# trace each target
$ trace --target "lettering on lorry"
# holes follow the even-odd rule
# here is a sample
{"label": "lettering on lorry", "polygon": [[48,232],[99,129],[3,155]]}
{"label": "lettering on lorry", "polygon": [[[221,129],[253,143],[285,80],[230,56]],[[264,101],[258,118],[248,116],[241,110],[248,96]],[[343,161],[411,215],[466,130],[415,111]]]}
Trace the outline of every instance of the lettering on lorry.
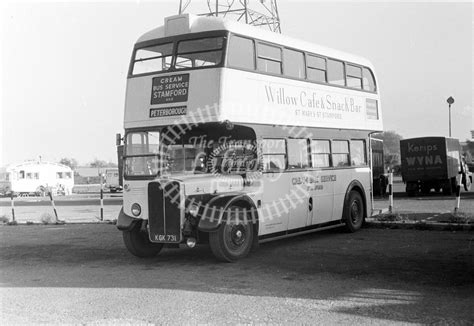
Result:
{"label": "lettering on lorry", "polygon": [[419,166],[428,165],[439,165],[443,164],[443,162],[440,156],[441,155],[428,155],[426,156],[419,156],[407,157],[406,159],[408,166],[421,165]]}
{"label": "lettering on lorry", "polygon": [[412,143],[408,143],[408,152],[411,153],[426,152],[427,156],[428,155],[433,151],[437,151],[438,150],[438,146],[436,144],[432,145],[416,145]]}

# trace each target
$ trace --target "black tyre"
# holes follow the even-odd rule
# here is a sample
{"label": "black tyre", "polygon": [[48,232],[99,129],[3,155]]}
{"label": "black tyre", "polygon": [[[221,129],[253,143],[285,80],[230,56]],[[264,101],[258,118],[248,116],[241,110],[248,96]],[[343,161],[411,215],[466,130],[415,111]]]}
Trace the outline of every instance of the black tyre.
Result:
{"label": "black tyre", "polygon": [[463,176],[463,182],[464,190],[466,191],[470,191],[472,183],[471,180],[470,176],[469,176],[464,173]]}
{"label": "black tyre", "polygon": [[362,197],[358,191],[352,190],[349,194],[348,199],[344,206],[343,213],[343,219],[345,223],[346,230],[350,232],[355,232],[361,228],[364,221],[364,203]]}
{"label": "black tyre", "polygon": [[123,240],[126,247],[130,253],[138,257],[145,258],[149,258],[154,257],[160,252],[163,247],[163,244],[157,243],[153,243],[149,240],[147,232],[141,230],[141,223],[137,223],[130,231],[123,231]]}
{"label": "black tyre", "polygon": [[422,189],[422,193],[426,195],[430,193],[431,192],[431,188],[427,185],[423,185],[421,189]]}
{"label": "black tyre", "polygon": [[242,212],[242,208],[233,206],[229,208],[229,213],[227,213],[227,221],[222,222],[222,223],[216,231],[209,233],[209,242],[211,250],[216,258],[225,262],[234,262],[247,256],[252,246],[254,234],[253,233],[253,222],[245,222],[242,220],[237,220],[238,211]]}

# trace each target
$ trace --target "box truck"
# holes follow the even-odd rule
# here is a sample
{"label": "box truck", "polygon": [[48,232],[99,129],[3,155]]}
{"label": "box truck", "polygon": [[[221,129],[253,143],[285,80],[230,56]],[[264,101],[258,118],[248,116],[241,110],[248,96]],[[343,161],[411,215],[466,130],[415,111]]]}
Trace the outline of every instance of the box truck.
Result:
{"label": "box truck", "polygon": [[406,191],[408,195],[412,196],[420,192],[426,194],[433,190],[447,195],[451,195],[460,181],[462,175],[462,183],[466,191],[469,191],[472,180],[472,175],[467,169],[461,154],[461,147],[458,139],[442,137],[421,137],[417,138],[405,139],[400,141],[402,179],[406,186]]}
{"label": "box truck", "polygon": [[104,187],[110,191],[110,192],[114,193],[118,191],[122,190],[122,186],[120,183],[120,178],[119,169],[117,168],[110,168],[105,170],[105,183]]}

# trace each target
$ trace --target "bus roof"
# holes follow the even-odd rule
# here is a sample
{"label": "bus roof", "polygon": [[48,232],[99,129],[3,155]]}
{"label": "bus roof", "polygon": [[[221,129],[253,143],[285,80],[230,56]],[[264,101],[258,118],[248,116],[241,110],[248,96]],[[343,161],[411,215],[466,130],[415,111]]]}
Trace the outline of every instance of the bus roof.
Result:
{"label": "bus roof", "polygon": [[239,22],[218,17],[212,17],[198,16],[187,14],[165,17],[165,25],[154,29],[141,36],[137,41],[137,43],[178,35],[210,31],[226,30],[236,34],[258,39],[292,48],[310,52],[366,66],[373,70],[373,66],[367,59],[348,53],[297,39]]}

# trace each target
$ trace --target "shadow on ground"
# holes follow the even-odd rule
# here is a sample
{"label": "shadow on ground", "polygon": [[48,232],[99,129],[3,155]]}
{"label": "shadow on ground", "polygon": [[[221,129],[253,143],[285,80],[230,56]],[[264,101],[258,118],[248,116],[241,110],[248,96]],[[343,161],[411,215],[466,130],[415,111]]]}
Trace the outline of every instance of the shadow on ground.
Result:
{"label": "shadow on ground", "polygon": [[[155,288],[244,295],[356,302],[356,307],[337,308],[340,312],[390,320],[411,322],[428,315],[474,321],[470,306],[474,297],[474,237],[472,233],[405,230],[364,229],[357,233],[349,234],[337,229],[264,244],[247,258],[233,264],[217,262],[206,245],[191,249],[165,249],[158,257],[151,259],[140,259],[130,255],[123,246],[121,235],[113,225],[64,225],[60,226],[7,226],[0,228],[2,247],[0,252],[2,271],[1,279],[3,287]],[[446,301],[450,302],[448,310]]]}

